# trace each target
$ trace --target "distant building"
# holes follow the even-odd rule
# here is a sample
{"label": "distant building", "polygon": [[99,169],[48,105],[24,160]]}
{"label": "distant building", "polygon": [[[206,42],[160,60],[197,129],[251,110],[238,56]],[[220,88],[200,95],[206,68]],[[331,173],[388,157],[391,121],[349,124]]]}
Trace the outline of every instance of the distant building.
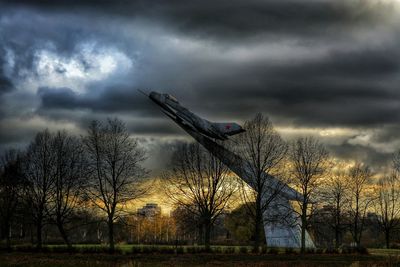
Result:
{"label": "distant building", "polygon": [[158,216],[161,214],[161,207],[157,206],[159,205],[155,203],[147,203],[146,205],[141,208],[140,207],[137,211],[137,215],[140,216],[147,218],[150,218]]}

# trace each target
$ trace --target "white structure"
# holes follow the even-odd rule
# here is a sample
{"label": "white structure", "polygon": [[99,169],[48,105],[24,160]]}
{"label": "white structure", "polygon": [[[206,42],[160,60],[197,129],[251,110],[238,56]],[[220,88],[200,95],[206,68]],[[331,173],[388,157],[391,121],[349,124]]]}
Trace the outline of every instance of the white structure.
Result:
{"label": "white structure", "polygon": [[[277,196],[270,205],[269,209],[263,214],[264,222],[264,228],[266,237],[267,245],[273,247],[301,248],[301,222],[294,212],[290,200],[299,200],[301,196],[298,192],[287,185],[280,182],[277,178],[270,176],[267,180],[271,182],[266,186],[265,190],[279,190]],[[248,163],[232,152],[196,131],[185,125],[175,121],[180,126],[197,141],[225,164],[235,173],[245,181],[249,186],[254,188],[251,183],[253,179],[247,167]],[[306,247],[310,248],[314,248],[315,246],[307,231],[306,233]],[[275,218],[274,221],[269,221],[269,218]]]}

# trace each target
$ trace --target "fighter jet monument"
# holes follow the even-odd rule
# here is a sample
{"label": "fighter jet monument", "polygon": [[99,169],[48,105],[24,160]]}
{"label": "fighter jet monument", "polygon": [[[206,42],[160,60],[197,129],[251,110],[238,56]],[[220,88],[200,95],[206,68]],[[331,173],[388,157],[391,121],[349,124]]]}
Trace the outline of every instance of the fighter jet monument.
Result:
{"label": "fighter jet monument", "polygon": [[[211,122],[196,115],[180,104],[176,98],[168,94],[164,94],[152,92],[148,95],[142,92],[147,96],[155,103],[161,107],[163,112],[216,157],[229,167],[232,172],[233,172],[246,182],[250,187],[255,188],[254,183],[254,178],[250,172],[249,163],[244,160],[239,156],[212,140],[212,139],[227,140],[230,136],[241,133],[246,130],[236,123],[219,123]],[[299,200],[301,196],[298,192],[275,177],[269,175],[267,184],[264,189],[272,194],[277,194],[267,210],[263,215],[265,232],[267,245],[273,247],[284,247],[301,248],[301,222],[293,211],[290,201]],[[308,233],[306,233],[306,247],[314,247],[314,244]],[[264,196],[271,194],[263,194]]]}

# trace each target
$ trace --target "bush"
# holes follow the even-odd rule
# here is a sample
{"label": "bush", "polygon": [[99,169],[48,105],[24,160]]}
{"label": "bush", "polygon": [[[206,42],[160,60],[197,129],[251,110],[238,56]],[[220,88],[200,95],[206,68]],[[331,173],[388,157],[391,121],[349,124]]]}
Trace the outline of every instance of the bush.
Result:
{"label": "bush", "polygon": [[153,252],[153,250],[151,246],[142,246],[141,252],[144,254],[148,254]]}
{"label": "bush", "polygon": [[307,254],[314,254],[315,253],[315,249],[313,248],[307,248],[306,251]]}
{"label": "bush", "polygon": [[190,254],[201,253],[207,252],[206,251],[205,247],[199,246],[189,246],[187,247],[186,248],[186,252]]}
{"label": "bush", "polygon": [[295,248],[287,247],[289,248],[285,248],[285,254],[291,255],[292,254],[297,254],[295,250],[293,249]]}
{"label": "bush", "polygon": [[184,248],[181,246],[175,248],[177,254],[183,254],[184,252]]}
{"label": "bush", "polygon": [[268,254],[275,255],[279,254],[279,250],[277,248],[273,247],[268,250]]}
{"label": "bush", "polygon": [[132,254],[136,254],[141,253],[141,247],[137,246],[132,246],[131,251]]}
{"label": "bush", "polygon": [[234,254],[235,252],[235,247],[225,247],[224,252],[227,254]]}
{"label": "bush", "polygon": [[21,252],[32,252],[37,251],[37,249],[31,245],[22,245],[21,246],[17,246],[13,249],[16,251]]}
{"label": "bush", "polygon": [[194,247],[193,246],[190,246],[186,247],[186,253],[192,254],[196,253],[196,251]]}
{"label": "bush", "polygon": [[322,254],[324,251],[324,249],[322,248],[317,248],[315,251],[316,254]]}
{"label": "bush", "polygon": [[161,250],[161,253],[168,254],[174,254],[175,252],[175,248],[168,246],[167,247],[163,247]]}
{"label": "bush", "polygon": [[50,251],[52,252],[61,253],[75,253],[79,252],[79,249],[77,247],[59,246],[52,246],[54,247],[50,247]]}
{"label": "bush", "polygon": [[261,249],[261,253],[263,254],[267,254],[268,250],[267,246],[262,246]]}
{"label": "bush", "polygon": [[339,253],[338,249],[330,247],[328,247],[325,251],[326,254],[338,254]]}
{"label": "bush", "polygon": [[391,249],[400,249],[400,244],[396,243],[392,244],[390,246]]}
{"label": "bush", "polygon": [[357,253],[364,255],[369,255],[369,253],[367,249],[368,248],[363,247],[359,247],[358,249],[357,247]]}
{"label": "bush", "polygon": [[218,246],[214,247],[213,247],[211,251],[215,253],[220,254],[222,253],[222,247]]}
{"label": "bush", "polygon": [[344,254],[359,254],[368,255],[369,253],[367,249],[368,248],[362,247],[357,247],[347,246],[343,246],[341,250],[341,253]]}
{"label": "bush", "polygon": [[248,248],[245,246],[243,246],[239,248],[239,252],[244,254],[248,253]]}
{"label": "bush", "polygon": [[196,253],[201,253],[210,252],[208,251],[207,251],[205,247],[201,246],[196,246],[195,249]]}

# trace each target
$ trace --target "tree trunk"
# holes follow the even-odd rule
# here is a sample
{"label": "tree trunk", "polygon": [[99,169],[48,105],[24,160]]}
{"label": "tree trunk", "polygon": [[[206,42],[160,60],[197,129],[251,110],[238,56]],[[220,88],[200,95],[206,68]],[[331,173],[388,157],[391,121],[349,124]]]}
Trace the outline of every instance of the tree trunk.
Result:
{"label": "tree trunk", "polygon": [[36,245],[37,249],[41,249],[42,247],[42,220],[40,217],[37,222],[36,234],[37,236],[37,241]]}
{"label": "tree trunk", "polygon": [[109,251],[110,253],[114,253],[115,249],[114,238],[114,227],[113,220],[111,216],[109,216],[108,221],[108,226],[109,242]]}
{"label": "tree trunk", "polygon": [[339,226],[336,226],[335,231],[335,248],[339,248],[341,242],[340,239],[341,239],[340,234]]}
{"label": "tree trunk", "polygon": [[198,226],[198,232],[199,230],[198,235],[199,235],[198,238],[198,245],[203,245],[204,242],[203,231],[204,222],[202,221],[201,221]]}
{"label": "tree trunk", "polygon": [[211,227],[211,220],[210,218],[206,218],[204,222],[205,229],[204,242],[206,251],[209,251],[210,249],[210,243]]}
{"label": "tree trunk", "polygon": [[301,219],[301,252],[302,254],[305,253],[306,244],[305,243],[306,232],[307,222],[307,205],[305,204],[303,204]]}
{"label": "tree trunk", "polygon": [[6,248],[9,249],[11,248],[10,231],[10,224],[8,219],[7,219],[4,224],[5,224],[4,226],[5,228],[4,233],[6,240]]}
{"label": "tree trunk", "polygon": [[386,248],[389,249],[390,247],[390,232],[389,230],[385,230],[385,236]]}
{"label": "tree trunk", "polygon": [[69,240],[68,237],[67,233],[64,228],[63,223],[59,220],[57,220],[57,226],[61,236],[62,236],[63,239],[65,243],[69,249],[72,248],[72,245]]}
{"label": "tree trunk", "polygon": [[340,203],[341,202],[337,201],[336,206],[335,219],[336,223],[335,228],[335,248],[339,248],[339,247],[341,244],[341,216],[340,207]]}
{"label": "tree trunk", "polygon": [[261,228],[263,223],[262,219],[262,215],[260,205],[256,205],[255,223],[254,236],[254,244],[253,251],[257,253],[258,251],[259,253],[260,242],[261,244],[260,233],[262,228]]}

